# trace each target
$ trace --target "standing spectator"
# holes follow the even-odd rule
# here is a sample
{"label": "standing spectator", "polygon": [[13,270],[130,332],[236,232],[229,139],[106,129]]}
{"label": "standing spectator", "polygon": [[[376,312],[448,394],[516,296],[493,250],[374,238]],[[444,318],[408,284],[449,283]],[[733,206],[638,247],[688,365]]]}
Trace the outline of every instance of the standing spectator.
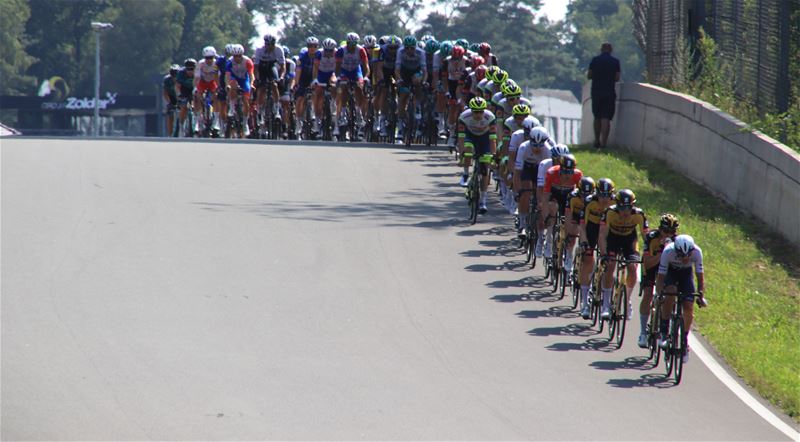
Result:
{"label": "standing spectator", "polygon": [[615,112],[615,102],[616,98],[615,83],[620,80],[620,61],[611,55],[612,45],[607,42],[601,45],[601,54],[593,58],[589,66],[587,78],[592,80],[591,92],[592,108],[594,119],[595,148],[605,148],[610,130],[610,124]]}
{"label": "standing spectator", "polygon": [[179,65],[173,64],[170,68],[168,75],[164,76],[162,87],[163,98],[166,105],[165,109],[166,123],[166,130],[167,136],[173,136],[172,132],[174,128],[174,112],[173,112],[177,105],[177,98],[175,90],[175,84],[177,73],[179,69]]}

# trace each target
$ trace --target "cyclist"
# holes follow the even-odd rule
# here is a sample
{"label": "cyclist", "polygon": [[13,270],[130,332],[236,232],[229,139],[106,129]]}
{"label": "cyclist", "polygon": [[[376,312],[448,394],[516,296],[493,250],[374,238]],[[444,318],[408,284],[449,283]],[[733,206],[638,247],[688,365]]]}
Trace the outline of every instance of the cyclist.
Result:
{"label": "cyclist", "polygon": [[[621,189],[616,196],[616,204],[608,208],[604,213],[601,219],[599,238],[599,248],[601,256],[612,258],[619,254],[634,260],[639,259],[638,246],[637,225],[645,236],[648,232],[648,224],[644,211],[635,206],[636,200],[635,194],[629,189]],[[610,304],[616,260],[610,259],[607,264],[602,281],[602,298],[603,304],[600,317],[605,320],[610,319]],[[628,264],[626,285],[628,293],[632,293],[637,281],[637,263]]]}
{"label": "cyclist", "polygon": [[421,83],[427,76],[426,56],[424,51],[417,47],[417,40],[413,35],[407,35],[403,41],[403,49],[398,54],[396,58],[395,71],[395,76],[400,79],[398,90],[399,134],[401,138],[404,131],[406,116],[406,108],[412,86],[415,86],[413,99],[412,103],[419,103],[421,99]]}
{"label": "cyclist", "polygon": [[[515,207],[513,194],[506,191],[512,188],[513,182],[513,172],[515,168],[516,153],[520,144],[527,140],[530,128],[534,127],[534,123],[538,123],[535,117],[530,116],[530,107],[526,105],[517,105],[512,110],[512,116],[507,118],[503,125],[503,139],[498,148],[500,159],[501,194],[503,203],[510,213],[514,213]],[[515,146],[510,146],[511,136],[515,131],[519,131],[518,135],[515,139]]]}
{"label": "cyclist", "polygon": [[491,45],[487,42],[482,42],[479,46],[477,52],[484,59],[487,66],[499,66],[497,58],[491,51]]}
{"label": "cyclist", "polygon": [[[361,114],[365,115],[367,111],[364,90],[364,77],[370,77],[369,59],[366,50],[359,44],[360,36],[354,32],[349,32],[346,37],[346,44],[338,49],[336,53],[336,70],[338,81],[339,93],[337,97],[337,112],[336,119],[337,123],[334,129],[334,135],[339,135],[339,126],[345,124],[341,117],[344,105],[349,96],[349,90],[347,86],[353,81],[356,85],[355,89],[357,108],[360,107]],[[360,122],[356,115],[349,115],[348,117]]]}
{"label": "cyclist", "polygon": [[571,274],[573,267],[573,252],[576,238],[579,238],[579,226],[584,213],[587,199],[593,195],[595,191],[595,182],[592,178],[587,176],[582,178],[577,189],[570,194],[565,212],[565,228],[562,232],[562,239],[566,238],[566,249],[564,270]]}
{"label": "cyclist", "polygon": [[221,121],[223,127],[227,127],[227,116],[228,109],[227,86],[225,83],[226,67],[233,50],[234,44],[230,43],[225,46],[225,53],[217,56],[216,62],[220,72],[220,85],[217,89],[217,94],[214,106]]}
{"label": "cyclist", "polygon": [[[558,164],[551,167],[546,172],[542,198],[539,202],[542,215],[545,219],[545,231],[554,224],[556,218],[564,215],[568,199],[570,194],[580,182],[583,176],[582,171],[576,168],[577,162],[573,155],[569,154],[563,156]],[[546,241],[544,253],[546,257],[553,257],[553,252],[552,241]]]}
{"label": "cyclist", "polygon": [[[468,104],[468,109],[461,113],[458,122],[458,149],[464,158],[464,173],[461,180],[461,185],[466,186],[469,177],[468,173],[473,155],[478,162],[484,154],[496,154],[496,132],[493,124],[494,116],[487,108],[487,102],[483,98],[475,97]],[[488,171],[485,164],[481,164],[483,179],[481,185],[480,213],[487,213],[486,198],[489,179]]]}
{"label": "cyclist", "polygon": [[439,127],[440,136],[446,133],[445,121],[449,119],[449,112],[447,109],[447,98],[446,94],[447,84],[447,71],[441,69],[442,62],[451,54],[453,46],[452,41],[446,40],[440,43],[439,49],[434,55],[432,63],[433,79],[432,88],[437,92],[436,111],[438,115]]}
{"label": "cyclist", "polygon": [[[469,90],[465,98],[471,99],[473,97],[481,95],[481,92],[478,90],[480,82],[484,80],[486,73],[488,69],[485,64],[480,64],[472,70],[467,78],[464,87]],[[477,58],[482,60],[482,58],[478,57]]]}
{"label": "cyclist", "polygon": [[313,80],[313,66],[319,44],[318,37],[311,36],[306,39],[306,47],[300,52],[295,72],[295,77],[299,83],[295,93],[296,109],[295,108],[297,121],[302,121],[305,115],[306,101],[305,95]]}
{"label": "cyclist", "polygon": [[228,98],[231,102],[235,102],[240,92],[242,93],[244,124],[244,136],[247,137],[250,133],[249,122],[250,108],[251,86],[254,81],[254,65],[252,59],[244,55],[244,47],[240,44],[236,44],[232,49],[232,56],[228,61],[226,65],[226,77],[229,90]]}
{"label": "cyclist", "polygon": [[505,129],[504,124],[508,115],[512,114],[513,107],[519,104],[522,104],[530,106],[531,104],[529,100],[521,97],[522,90],[512,79],[501,85],[502,97],[497,104],[496,108],[497,124],[498,125],[497,129],[499,133],[503,134],[503,143],[505,143]]}
{"label": "cyclist", "polygon": [[[336,63],[335,51],[338,47],[336,41],[330,38],[326,38],[322,43],[323,50],[316,52],[313,68],[312,76],[314,79],[311,86],[315,86],[314,98],[315,130],[317,133],[321,133],[321,128],[323,115],[324,89],[336,83],[336,77],[335,73]],[[335,101],[335,90],[334,93],[333,91]]]}
{"label": "cyclist", "polygon": [[174,121],[174,115],[173,111],[177,108],[178,102],[176,88],[176,77],[180,67],[176,64],[172,64],[169,69],[169,73],[162,78],[162,94],[166,107],[165,113],[166,123],[166,131],[168,136],[172,136]]}
{"label": "cyclist", "polygon": [[[524,230],[527,225],[527,217],[530,210],[530,195],[525,195],[533,190],[533,182],[538,181],[539,165],[542,161],[551,158],[552,154],[550,147],[546,143],[548,137],[544,128],[535,125],[536,121],[526,118],[523,123],[523,129],[514,132],[509,143],[509,152],[521,137],[529,138],[521,143],[513,154],[514,166],[513,187],[517,193],[519,204],[518,208],[519,216],[518,235],[526,236],[531,233]],[[533,196],[537,198],[533,202],[537,202],[541,196],[538,192]],[[537,224],[541,224],[539,220],[534,220]],[[542,225],[537,226],[541,232]],[[531,125],[527,130],[525,125]]]}
{"label": "cyclist", "polygon": [[180,107],[179,116],[179,121],[182,128],[187,116],[188,107],[192,101],[192,98],[194,86],[194,74],[197,63],[194,58],[189,58],[184,61],[184,67],[177,72],[176,77],[176,93],[178,97],[178,102]]}
{"label": "cyclist", "polygon": [[668,243],[675,241],[679,224],[678,218],[674,215],[668,213],[661,216],[658,229],[651,230],[645,237],[644,244],[643,261],[642,272],[644,276],[640,282],[640,287],[642,291],[642,299],[640,305],[640,334],[638,342],[639,347],[643,348],[647,348],[647,324],[649,317],[653,295],[653,291],[659,262],[663,251]]}
{"label": "cyclist", "polygon": [[586,199],[580,222],[580,242],[583,253],[581,270],[579,276],[579,283],[581,287],[581,300],[582,304],[581,315],[584,319],[590,319],[590,307],[588,303],[588,293],[589,293],[594,251],[597,246],[602,215],[614,203],[614,182],[608,178],[601,178],[597,183],[595,194]]}
{"label": "cyclist", "polygon": [[276,44],[277,38],[271,34],[266,34],[263,38],[265,45],[256,50],[253,61],[257,68],[256,76],[257,102],[259,107],[263,107],[266,100],[266,86],[271,82],[271,91],[273,98],[273,114],[276,118],[280,118],[279,83],[282,83],[286,72],[285,69],[286,65],[285,54],[282,48]]}
{"label": "cyclist", "polygon": [[[660,258],[656,283],[656,293],[679,293],[683,308],[684,334],[682,338],[685,342],[693,321],[693,305],[695,301],[695,287],[692,275],[693,266],[697,280],[698,305],[702,308],[708,305],[704,295],[704,275],[702,250],[695,243],[691,236],[683,234],[677,236],[673,242],[666,246]],[[660,325],[661,337],[658,344],[663,348],[667,346],[666,337],[669,316],[675,299],[668,296],[662,306],[662,320]],[[689,348],[687,343],[683,359],[684,364],[688,360]]]}
{"label": "cyclist", "polygon": [[449,108],[448,117],[448,126],[450,134],[450,138],[447,145],[454,145],[456,132],[455,127],[457,119],[460,114],[461,107],[458,106],[459,100],[458,87],[462,77],[466,69],[466,61],[464,48],[460,46],[453,47],[449,56],[443,60],[441,69],[447,74],[447,95]]}
{"label": "cyclist", "polygon": [[539,205],[540,218],[536,220],[537,224],[537,229],[540,234],[534,252],[536,257],[542,257],[543,249],[547,235],[547,231],[554,221],[553,219],[547,217],[544,208],[544,192],[545,180],[548,170],[553,166],[560,163],[562,157],[569,154],[569,148],[563,144],[555,144],[547,132],[543,127],[538,127],[535,132],[531,132],[531,139],[538,143],[543,143],[550,147],[550,157],[545,159],[540,162],[537,168],[536,179],[536,200]]}
{"label": "cyclist", "polygon": [[373,121],[373,126],[372,130],[377,132],[380,129],[379,120],[380,109],[375,106],[375,94],[378,82],[379,73],[378,64],[380,61],[380,49],[379,40],[373,35],[366,35],[363,39],[364,47],[367,52],[369,62],[370,74],[366,81],[372,88],[373,93],[372,98],[372,103],[375,115]]}
{"label": "cyclist", "polygon": [[[291,111],[291,107],[290,106],[292,101],[291,96],[295,84],[296,68],[296,63],[291,56],[291,52],[289,48],[285,46],[282,47],[285,59],[283,72],[285,73],[282,80],[279,84],[280,97],[280,101],[286,120],[287,136],[295,137],[296,133],[288,134]],[[295,132],[297,129],[297,125],[295,124]]]}
{"label": "cyclist", "polygon": [[[203,96],[206,91],[210,92],[213,98],[218,87],[221,72],[216,62],[217,53],[213,46],[207,46],[202,50],[203,60],[197,66],[195,71],[194,82],[195,93],[194,94],[194,108],[198,111],[203,108]],[[218,119],[218,112],[214,112],[212,116],[212,125],[214,129],[219,130]],[[196,122],[196,130],[200,132],[199,125],[199,117]]]}
{"label": "cyclist", "polygon": [[390,89],[390,85],[396,81],[395,72],[395,68],[398,51],[401,43],[399,37],[391,34],[387,39],[386,43],[381,47],[379,62],[375,65],[378,72],[379,81],[373,104],[375,108],[381,110],[380,136],[387,136],[386,130],[389,102],[388,92]]}

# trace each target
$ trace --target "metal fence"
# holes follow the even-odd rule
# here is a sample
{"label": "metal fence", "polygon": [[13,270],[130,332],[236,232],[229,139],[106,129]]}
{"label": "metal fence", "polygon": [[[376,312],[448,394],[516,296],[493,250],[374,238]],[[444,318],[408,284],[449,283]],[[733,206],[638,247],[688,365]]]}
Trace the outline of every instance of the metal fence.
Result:
{"label": "metal fence", "polygon": [[791,38],[799,38],[790,34],[790,19],[799,6],[797,0],[633,0],[634,21],[634,34],[646,57],[648,81],[663,85],[675,84],[677,79],[682,76],[680,58],[686,56],[686,46],[691,47],[696,40],[700,27],[717,42],[719,59],[726,67],[736,96],[755,105],[760,113],[788,111],[790,91],[789,64]]}

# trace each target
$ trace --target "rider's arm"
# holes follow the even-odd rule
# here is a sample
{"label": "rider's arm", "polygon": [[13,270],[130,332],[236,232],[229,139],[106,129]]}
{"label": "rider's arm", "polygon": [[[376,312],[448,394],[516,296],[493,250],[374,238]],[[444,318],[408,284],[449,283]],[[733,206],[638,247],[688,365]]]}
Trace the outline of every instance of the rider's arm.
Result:
{"label": "rider's arm", "polygon": [[252,84],[255,80],[254,69],[254,65],[252,61],[253,60],[247,59],[245,63],[247,71],[247,74],[250,78]]}
{"label": "rider's arm", "polygon": [[601,218],[600,227],[598,237],[598,248],[601,255],[606,255],[607,251],[607,236],[609,232],[609,227],[605,221],[606,214],[605,216],[605,212]]}
{"label": "rider's arm", "polygon": [[369,78],[370,76],[369,58],[367,54],[366,49],[362,48],[360,54],[363,73],[364,78]]}
{"label": "rider's arm", "polygon": [[315,59],[313,63],[312,74],[312,81],[316,81],[318,77],[319,68],[320,62],[318,59]]}
{"label": "rider's arm", "polygon": [[464,148],[464,144],[466,127],[465,125],[459,117],[458,122],[457,129],[458,139],[457,137],[458,142],[458,146],[459,150],[463,152]]}

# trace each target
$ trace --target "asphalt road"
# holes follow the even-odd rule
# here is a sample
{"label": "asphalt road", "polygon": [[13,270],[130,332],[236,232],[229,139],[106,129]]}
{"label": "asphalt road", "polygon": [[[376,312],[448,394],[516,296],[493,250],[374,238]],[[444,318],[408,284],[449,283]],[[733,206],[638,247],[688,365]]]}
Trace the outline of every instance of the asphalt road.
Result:
{"label": "asphalt road", "polygon": [[451,158],[444,152],[382,148],[170,142],[4,139],[2,143],[2,439],[47,439],[355,439],[786,440],[727,389],[695,358],[688,363],[680,387],[664,381],[662,365],[653,371],[634,342],[639,320],[632,321],[624,348],[615,350],[541,283],[539,273],[525,269],[512,239],[511,220],[492,199],[489,214],[472,227],[465,223],[466,205]]}

